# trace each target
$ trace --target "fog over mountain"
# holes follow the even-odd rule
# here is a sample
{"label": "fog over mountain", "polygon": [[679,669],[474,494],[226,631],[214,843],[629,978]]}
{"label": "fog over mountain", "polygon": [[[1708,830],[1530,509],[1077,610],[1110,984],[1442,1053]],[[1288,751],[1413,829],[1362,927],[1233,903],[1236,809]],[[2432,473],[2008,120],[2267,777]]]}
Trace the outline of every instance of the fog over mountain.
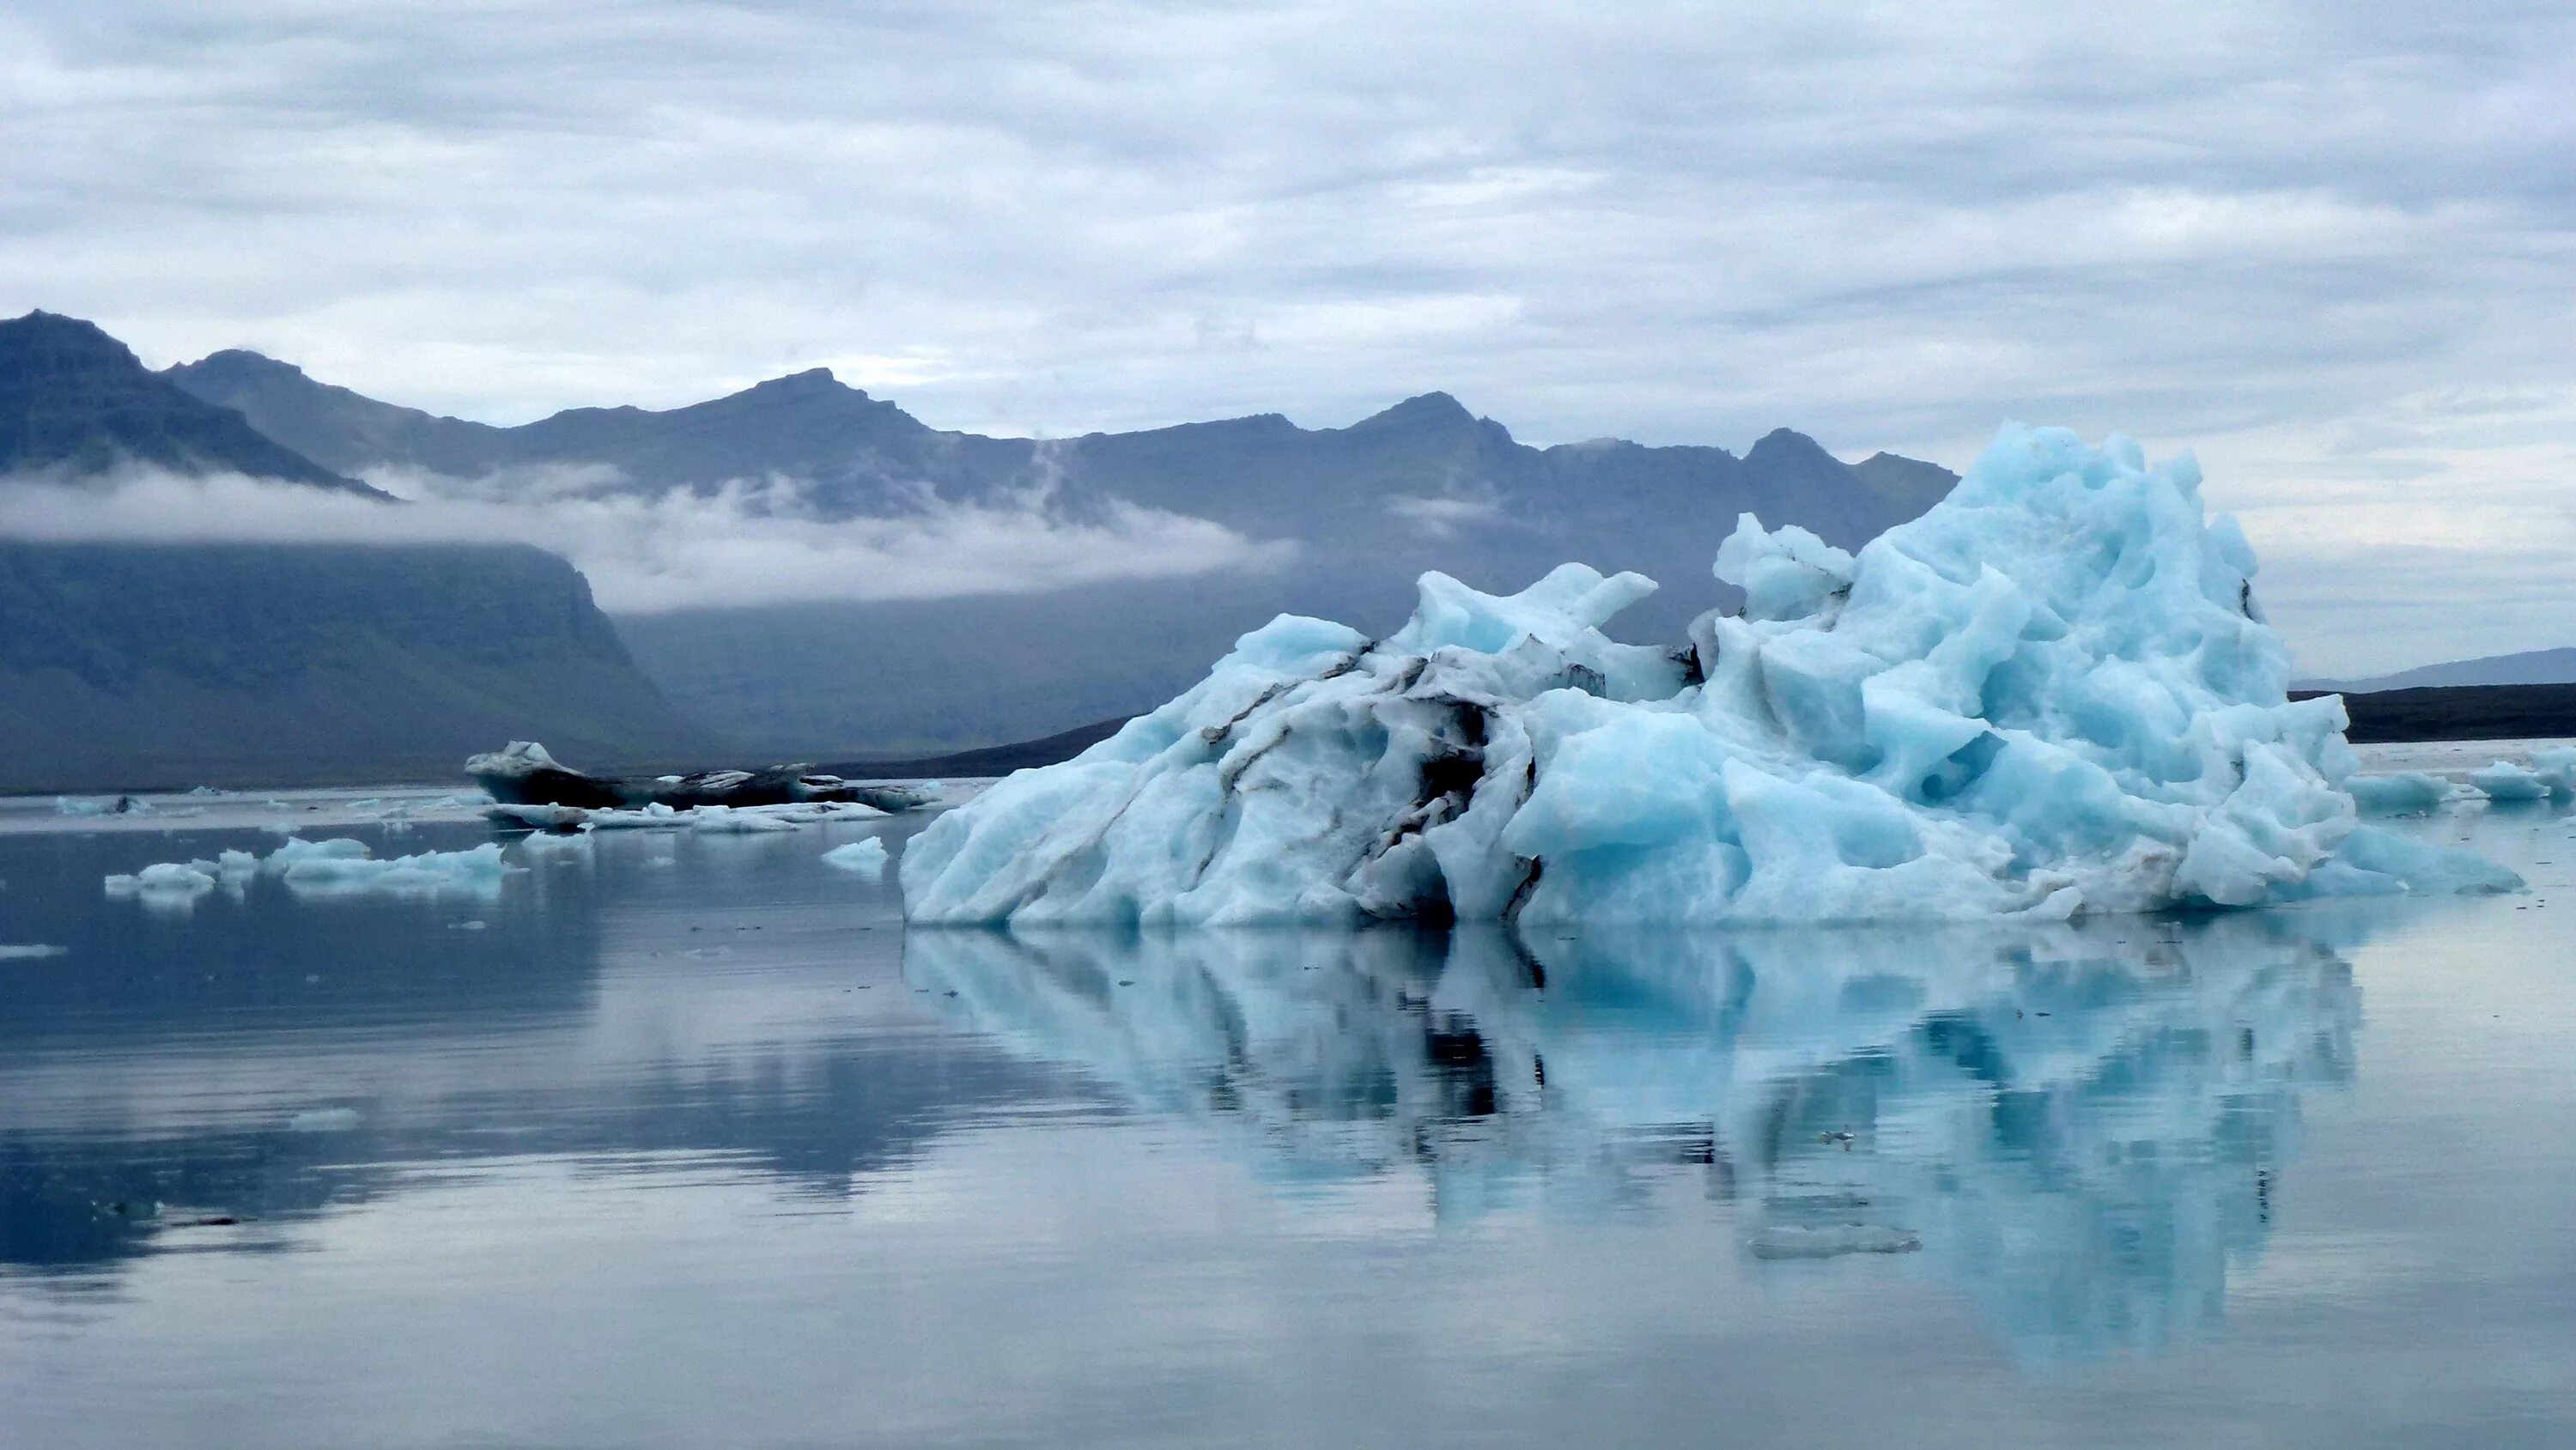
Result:
{"label": "fog over mountain", "polygon": [[[856,754],[954,748],[1038,735],[1159,703],[1244,632],[1282,611],[1319,614],[1386,631],[1409,611],[1415,577],[1435,567],[1487,590],[1514,591],[1565,559],[1648,573],[1667,588],[1620,623],[1637,640],[1677,639],[1690,616],[1728,599],[1708,570],[1717,543],[1746,510],[1851,547],[1930,506],[1956,479],[1933,464],[1883,454],[1845,465],[1802,434],[1776,429],[1740,457],[1719,447],[1648,447],[1617,440],[1533,448],[1442,392],[1416,396],[1343,428],[1308,429],[1276,414],[1042,441],[941,431],[817,368],[690,407],[577,409],[514,428],[483,425],[378,402],[252,352],[226,351],[168,370],[169,380],[327,465],[404,491],[567,506],[617,500],[718,500],[756,527],[822,536],[855,523],[928,526],[965,512],[1033,521],[1062,549],[1102,556],[1097,566],[996,578],[958,557],[905,581],[892,558],[868,558],[804,597],[781,599],[768,564],[662,591],[595,575],[637,660],[681,709],[761,751]],[[976,534],[920,537],[924,552],[972,554]]]}
{"label": "fog over mountain", "polygon": [[[562,558],[522,543],[402,540],[408,508],[255,431],[236,411],[202,401],[146,371],[124,346],[86,322],[40,313],[0,323],[0,790],[297,783],[393,776],[435,780],[453,772],[463,753],[512,735],[540,735],[589,758],[640,763],[712,750],[710,733],[683,720],[639,672],[579,573]],[[333,519],[382,521],[389,537],[262,541],[285,533],[266,520],[223,541],[167,531],[119,539],[97,525],[121,507],[154,503],[287,503]]]}

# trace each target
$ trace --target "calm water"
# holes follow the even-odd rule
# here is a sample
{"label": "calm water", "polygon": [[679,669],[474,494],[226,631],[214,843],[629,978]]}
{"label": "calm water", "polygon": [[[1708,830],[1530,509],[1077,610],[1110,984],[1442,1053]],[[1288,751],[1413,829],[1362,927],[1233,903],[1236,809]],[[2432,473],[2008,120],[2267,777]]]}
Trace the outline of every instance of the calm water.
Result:
{"label": "calm water", "polygon": [[[273,879],[176,913],[102,895],[104,874],[277,838],[191,819],[173,831],[16,817],[0,838],[0,943],[66,949],[0,958],[0,1446],[1414,1445],[2549,1445],[2576,1444],[2576,952],[2576,826],[2563,812],[2498,810],[2415,828],[2476,843],[2539,884],[2521,898],[2356,904],[2043,930],[1572,936],[1250,933],[1155,939],[902,932],[895,893],[816,859],[855,829],[733,839],[631,835],[531,855],[496,897],[298,899]],[[483,826],[348,829],[388,852],[472,844]]]}

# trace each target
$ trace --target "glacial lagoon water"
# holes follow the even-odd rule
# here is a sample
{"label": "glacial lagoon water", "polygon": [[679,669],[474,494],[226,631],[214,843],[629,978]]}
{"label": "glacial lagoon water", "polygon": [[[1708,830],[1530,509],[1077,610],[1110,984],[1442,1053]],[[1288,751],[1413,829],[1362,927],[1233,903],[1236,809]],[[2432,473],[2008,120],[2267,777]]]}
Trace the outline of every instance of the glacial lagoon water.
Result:
{"label": "glacial lagoon water", "polygon": [[[731,837],[637,833],[509,849],[515,873],[494,894],[298,896],[272,877],[180,905],[108,898],[106,874],[279,840],[221,801],[203,817],[62,819],[44,802],[0,806],[0,948],[0,984],[0,1446],[1234,1445],[2561,1446],[2576,1442],[2576,816],[2544,806],[2444,814],[2404,828],[2477,846],[2533,881],[2516,897],[2375,901],[2031,929],[1623,933],[905,933],[893,884],[824,865],[825,848],[906,824]],[[450,811],[388,829],[343,797],[296,796],[274,818],[397,853],[475,845],[490,829]]]}

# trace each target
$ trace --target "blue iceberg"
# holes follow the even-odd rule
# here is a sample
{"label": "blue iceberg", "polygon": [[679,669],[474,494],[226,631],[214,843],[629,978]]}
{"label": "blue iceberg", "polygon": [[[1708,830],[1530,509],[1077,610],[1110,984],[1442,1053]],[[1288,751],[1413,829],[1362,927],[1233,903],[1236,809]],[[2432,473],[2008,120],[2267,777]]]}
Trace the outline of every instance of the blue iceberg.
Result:
{"label": "blue iceberg", "polygon": [[1849,554],[1794,526],[1767,532],[1748,514],[1716,553],[1715,575],[1744,591],[1741,614],[1705,613],[1675,650],[1615,642],[1601,627],[1657,585],[1568,563],[1515,596],[1493,596],[1427,573],[1413,619],[1382,641],[1330,622],[1285,615],[1248,635],[1198,685],[1070,762],[1015,775],[929,826],[901,862],[907,914],[916,923],[1240,924],[1385,919],[1696,923],[1967,920],[2243,906],[2320,894],[2514,889],[2519,879],[2475,857],[2359,825],[2341,699],[2288,700],[2289,656],[2254,600],[2255,558],[2232,518],[2208,518],[2189,457],[2150,466],[2135,442],[2006,427],[1942,504]]}

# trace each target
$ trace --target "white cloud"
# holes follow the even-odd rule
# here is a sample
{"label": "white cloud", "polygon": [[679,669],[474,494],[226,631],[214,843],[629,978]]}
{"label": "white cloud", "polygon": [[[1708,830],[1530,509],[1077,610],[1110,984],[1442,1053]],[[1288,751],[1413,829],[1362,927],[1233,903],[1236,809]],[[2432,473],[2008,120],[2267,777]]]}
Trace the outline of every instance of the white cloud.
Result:
{"label": "white cloud", "polygon": [[1004,505],[932,504],[907,516],[824,520],[809,514],[792,482],[736,483],[706,496],[678,490],[656,496],[581,492],[598,479],[576,470],[544,480],[376,480],[414,493],[398,505],[234,476],[198,478],[137,471],[88,488],[28,482],[0,484],[0,536],[55,541],[197,542],[530,543],[565,556],[584,572],[601,607],[619,613],[842,600],[891,600],[1039,591],[1116,579],[1186,577],[1220,569],[1266,569],[1285,565],[1294,546],[1254,542],[1210,521],[1115,502],[1083,522],[1055,517],[1037,492]]}

